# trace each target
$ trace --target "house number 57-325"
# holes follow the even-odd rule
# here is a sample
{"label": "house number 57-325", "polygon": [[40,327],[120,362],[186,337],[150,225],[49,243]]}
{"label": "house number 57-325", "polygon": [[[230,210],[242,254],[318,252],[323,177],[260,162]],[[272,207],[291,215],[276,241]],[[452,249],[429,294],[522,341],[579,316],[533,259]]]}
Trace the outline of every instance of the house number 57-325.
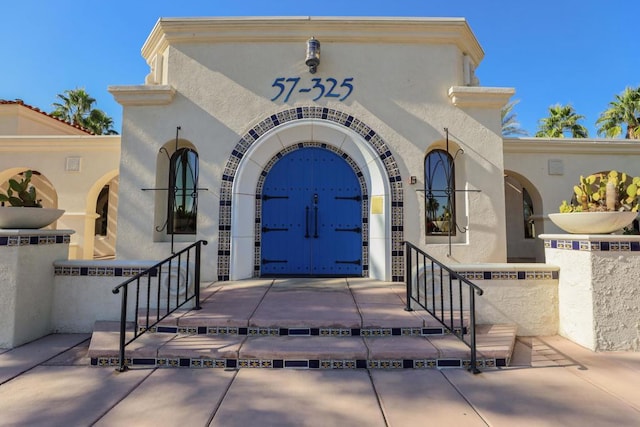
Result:
{"label": "house number 57-325", "polygon": [[288,78],[282,77],[278,77],[273,82],[272,87],[277,88],[279,92],[270,100],[273,101],[283,97],[283,102],[288,102],[293,93],[311,93],[315,96],[312,101],[316,101],[323,97],[328,98],[337,98],[342,101],[349,97],[354,88],[353,83],[354,77],[344,78],[339,85],[338,80],[330,77],[325,79],[317,78],[310,79],[310,83],[306,84],[307,82],[301,83],[301,77],[292,77]]}

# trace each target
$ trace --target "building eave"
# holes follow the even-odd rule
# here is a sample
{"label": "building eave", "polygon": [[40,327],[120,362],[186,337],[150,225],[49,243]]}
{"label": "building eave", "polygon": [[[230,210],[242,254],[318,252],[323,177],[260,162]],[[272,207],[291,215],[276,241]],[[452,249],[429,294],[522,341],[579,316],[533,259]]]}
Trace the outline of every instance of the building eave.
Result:
{"label": "building eave", "polygon": [[174,88],[168,85],[133,85],[131,86],[109,86],[108,90],[114,97],[117,102],[123,106],[140,106],[167,105],[171,103],[175,97],[176,91]]}
{"label": "building eave", "polygon": [[490,87],[468,86],[452,86],[448,91],[448,95],[453,105],[463,108],[469,107],[484,108],[501,108],[508,103],[515,92],[514,88]]}
{"label": "building eave", "polygon": [[0,152],[10,153],[23,152],[34,152],[38,153],[49,152],[63,152],[71,150],[76,150],[102,152],[109,151],[120,152],[121,146],[121,135],[67,135],[43,136],[37,135],[35,136],[0,136]]}
{"label": "building eave", "polygon": [[455,44],[463,54],[469,55],[477,66],[483,59],[484,53],[478,41],[464,18],[409,18],[395,17],[391,18],[320,17],[307,17],[254,17],[232,18],[162,18],[158,20],[142,48],[142,55],[149,64],[155,55],[164,52],[169,46],[183,43],[278,42],[302,42],[313,36],[324,42],[435,44]]}
{"label": "building eave", "polygon": [[557,154],[596,154],[600,155],[611,154],[623,154],[640,155],[640,141],[615,139],[566,138],[503,138],[504,154],[540,153]]}

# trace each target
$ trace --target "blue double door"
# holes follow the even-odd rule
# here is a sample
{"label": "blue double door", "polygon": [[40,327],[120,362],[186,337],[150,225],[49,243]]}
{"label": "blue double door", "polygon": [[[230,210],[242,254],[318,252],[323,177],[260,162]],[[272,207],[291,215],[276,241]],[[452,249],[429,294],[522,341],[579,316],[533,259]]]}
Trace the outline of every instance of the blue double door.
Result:
{"label": "blue double door", "polygon": [[281,157],[269,171],[264,183],[262,197],[261,260],[261,275],[272,276],[362,276],[362,194],[358,179],[350,165],[340,156],[329,150],[317,147],[307,147],[295,150]]}

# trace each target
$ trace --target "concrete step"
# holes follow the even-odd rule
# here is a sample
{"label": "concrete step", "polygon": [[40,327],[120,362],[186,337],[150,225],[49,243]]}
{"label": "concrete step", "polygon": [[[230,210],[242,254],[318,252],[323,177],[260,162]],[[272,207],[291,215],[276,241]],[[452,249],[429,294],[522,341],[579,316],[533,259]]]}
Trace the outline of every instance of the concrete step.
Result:
{"label": "concrete step", "polygon": [[[274,368],[342,369],[357,368],[425,368],[468,367],[470,363],[470,349],[452,334],[429,335],[333,336],[305,336],[202,334],[148,333],[141,336],[127,347],[125,354],[129,367],[171,367]],[[514,346],[516,327],[508,325],[480,325],[477,331],[477,366],[484,368],[507,366]],[[119,325],[114,322],[99,322],[93,334],[88,354],[93,366],[118,366]]]}
{"label": "concrete step", "polygon": [[[470,349],[442,326],[435,318],[425,311],[405,311],[405,286],[401,283],[382,282],[364,278],[345,278],[319,279],[296,278],[292,279],[261,279],[216,283],[201,290],[201,310],[177,310],[127,347],[125,355],[129,365],[238,368],[243,367],[296,368],[392,368],[461,367],[470,364]],[[516,328],[508,325],[486,325],[477,328],[478,364],[487,367],[507,365],[514,345]],[[101,323],[96,325],[89,351],[92,364],[101,366],[118,364],[118,323]],[[469,313],[440,311],[440,315],[449,321],[454,318],[454,332],[466,332]],[[136,327],[144,329],[159,318],[154,311],[147,313],[138,312]]]}

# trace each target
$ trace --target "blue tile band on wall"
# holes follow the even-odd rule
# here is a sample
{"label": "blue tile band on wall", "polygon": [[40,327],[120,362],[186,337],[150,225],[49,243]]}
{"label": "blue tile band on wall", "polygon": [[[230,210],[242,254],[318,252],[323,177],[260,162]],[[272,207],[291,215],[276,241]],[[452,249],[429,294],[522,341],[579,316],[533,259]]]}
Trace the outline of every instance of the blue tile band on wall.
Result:
{"label": "blue tile band on wall", "polygon": [[[116,267],[93,266],[81,267],[54,266],[54,274],[57,276],[89,276],[112,277],[131,277],[146,271],[149,267],[130,267],[132,268]],[[157,270],[153,269],[150,273],[151,277],[157,277]]]}
{"label": "blue tile band on wall", "polygon": [[640,252],[640,242],[636,241],[599,241],[559,239],[549,239],[544,241],[544,247],[547,248],[578,251],[603,252]]}
{"label": "blue tile band on wall", "polygon": [[69,244],[71,239],[70,234],[64,234],[62,235],[53,235],[31,236],[0,236],[0,246],[15,246],[38,245],[65,244]]}
{"label": "blue tile band on wall", "polygon": [[522,281],[541,280],[547,280],[558,279],[559,275],[558,271],[539,270],[539,271],[531,270],[525,271],[457,271],[456,275],[460,276],[466,279],[474,281],[491,280],[518,280]]}

